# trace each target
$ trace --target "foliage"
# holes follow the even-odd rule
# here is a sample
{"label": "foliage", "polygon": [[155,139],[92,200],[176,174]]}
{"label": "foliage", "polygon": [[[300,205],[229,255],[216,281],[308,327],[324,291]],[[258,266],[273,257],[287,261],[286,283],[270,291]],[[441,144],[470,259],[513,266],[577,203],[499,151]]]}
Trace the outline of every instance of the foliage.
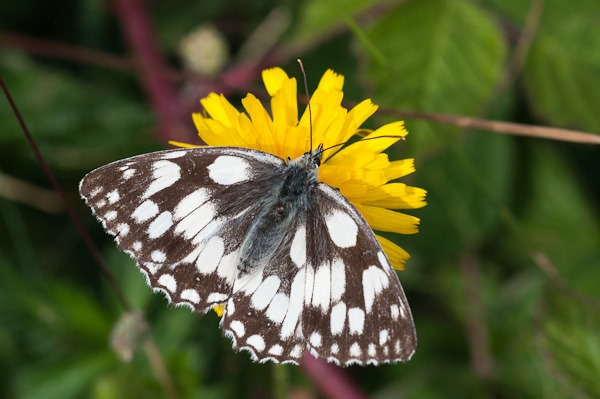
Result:
{"label": "foliage", "polygon": [[[376,398],[415,397],[600,397],[597,380],[600,373],[600,272],[600,183],[597,147],[464,129],[407,117],[408,140],[396,147],[394,156],[415,157],[417,168],[411,183],[428,190],[428,206],[412,213],[421,218],[421,233],[395,239],[414,256],[400,275],[415,317],[419,339],[417,353],[408,364],[350,369],[349,374],[359,388]],[[180,0],[148,3],[157,40],[174,68],[182,68],[178,41],[196,27],[210,22],[225,38],[233,57],[243,52],[247,58],[232,58],[226,68],[251,65],[251,73],[226,75],[237,80],[232,87],[215,78],[211,83],[241,98],[249,88],[258,93],[258,63],[278,63],[294,75],[296,57],[303,57],[310,84],[329,67],[346,76],[346,102],[369,98],[388,110],[437,112],[594,131],[600,131],[600,4],[597,0],[531,0],[413,0],[398,2],[367,0],[208,2]],[[315,396],[316,388],[299,367],[252,364],[245,354],[234,354],[220,333],[216,314],[199,317],[184,309],[169,308],[162,296],[152,294],[128,257],[120,253],[77,196],[77,182],[86,172],[109,161],[167,146],[159,115],[145,96],[141,71],[72,60],[73,49],[56,49],[45,55],[7,33],[20,34],[126,57],[129,51],[115,7],[108,2],[11,0],[0,3],[0,74],[7,83],[43,153],[133,306],[142,311],[179,397],[263,397],[285,392]],[[135,346],[131,362],[122,361],[108,343],[124,312],[65,213],[44,210],[44,202],[58,200],[51,193],[46,197],[16,190],[24,181],[37,189],[50,188],[5,100],[0,100],[0,373],[0,398],[77,398],[164,397],[165,389],[143,344]],[[178,86],[180,115],[189,115],[210,85],[185,75],[170,82]],[[282,25],[274,52],[246,45],[253,32]],[[528,27],[535,28],[522,65],[511,63]]]}

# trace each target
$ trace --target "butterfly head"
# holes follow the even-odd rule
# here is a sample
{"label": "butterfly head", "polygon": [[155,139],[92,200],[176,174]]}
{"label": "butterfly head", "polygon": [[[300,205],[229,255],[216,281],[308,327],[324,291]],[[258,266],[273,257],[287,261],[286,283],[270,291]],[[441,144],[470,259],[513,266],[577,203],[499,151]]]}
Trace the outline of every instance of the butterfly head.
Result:
{"label": "butterfly head", "polygon": [[311,151],[304,154],[306,156],[311,160],[314,165],[314,166],[318,168],[321,164],[323,153],[323,144],[320,144],[316,149],[312,150]]}

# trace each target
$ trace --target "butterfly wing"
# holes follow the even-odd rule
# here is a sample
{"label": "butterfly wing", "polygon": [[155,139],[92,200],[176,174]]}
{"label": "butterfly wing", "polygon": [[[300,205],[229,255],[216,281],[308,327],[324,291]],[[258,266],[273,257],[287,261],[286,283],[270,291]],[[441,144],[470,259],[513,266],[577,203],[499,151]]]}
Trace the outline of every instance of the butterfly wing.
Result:
{"label": "butterfly wing", "polygon": [[371,229],[355,208],[335,190],[324,184],[319,184],[316,197],[312,198],[305,213],[298,215],[284,240],[276,258],[259,274],[249,275],[247,280],[238,282],[227,304],[220,326],[233,340],[235,348],[248,350],[254,360],[297,364],[307,350],[319,358],[342,365],[359,364],[379,364],[408,360],[414,352],[416,344],[416,333],[408,304],[396,274]]}
{"label": "butterfly wing", "polygon": [[416,334],[412,317],[405,295],[395,272],[370,227],[356,209],[336,190],[325,184],[320,184],[316,200],[310,203],[307,218],[307,251],[305,307],[302,317],[302,329],[310,352],[317,357],[343,365],[356,364],[378,364],[409,360],[416,348]]}
{"label": "butterfly wing", "polygon": [[273,198],[269,190],[284,172],[286,166],[280,158],[254,150],[222,147],[208,147],[157,152],[115,162],[91,172],[81,181],[80,192],[108,232],[115,236],[118,246],[133,257],[153,288],[165,292],[172,303],[190,305],[196,312],[204,312],[218,304],[227,303],[220,326],[233,340],[234,348],[250,350],[254,360],[298,363],[307,349],[320,358],[340,364],[374,364],[408,360],[414,351],[416,340],[411,314],[399,281],[369,226],[350,203],[331,187],[321,183],[309,200],[307,209],[297,214],[286,228],[280,246],[267,265],[242,273],[238,272],[239,250],[255,218]]}
{"label": "butterfly wing", "polygon": [[280,158],[255,150],[224,147],[203,147],[199,148],[161,151],[118,161],[94,170],[84,177],[80,184],[80,193],[107,231],[114,236],[119,247],[133,257],[153,288],[164,292],[172,303],[190,305],[195,311],[204,312],[230,297],[236,276],[240,245],[255,215],[263,205],[260,200],[265,194],[265,188],[285,164]]}
{"label": "butterfly wing", "polygon": [[249,352],[253,360],[261,362],[270,360],[279,363],[298,364],[306,349],[300,323],[304,303],[305,283],[305,255],[304,223],[302,215],[298,216],[289,227],[287,236],[283,240],[274,258],[262,269],[246,275],[235,282],[232,296],[227,303],[220,325],[225,334],[231,338],[235,349],[243,349]]}

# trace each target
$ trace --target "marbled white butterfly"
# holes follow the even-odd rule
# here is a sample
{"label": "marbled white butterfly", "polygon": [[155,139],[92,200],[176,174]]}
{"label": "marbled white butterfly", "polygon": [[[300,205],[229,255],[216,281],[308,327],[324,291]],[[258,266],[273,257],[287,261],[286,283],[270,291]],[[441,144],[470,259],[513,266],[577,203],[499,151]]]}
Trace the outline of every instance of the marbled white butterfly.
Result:
{"label": "marbled white butterfly", "polygon": [[253,360],[297,364],[307,351],[318,358],[344,366],[352,364],[377,364],[409,360],[415,350],[416,335],[410,309],[396,274],[370,227],[354,207],[335,189],[319,181],[317,174],[323,151],[322,146],[294,160],[286,160],[258,150],[229,147],[202,147],[161,151],[121,160],[99,168],[86,175],[79,186],[81,194],[108,232],[115,236],[118,246],[134,258],[153,289],[164,292],[171,303],[188,305],[197,313],[204,313],[220,304],[225,305],[220,327],[232,339],[234,348],[249,350]]}

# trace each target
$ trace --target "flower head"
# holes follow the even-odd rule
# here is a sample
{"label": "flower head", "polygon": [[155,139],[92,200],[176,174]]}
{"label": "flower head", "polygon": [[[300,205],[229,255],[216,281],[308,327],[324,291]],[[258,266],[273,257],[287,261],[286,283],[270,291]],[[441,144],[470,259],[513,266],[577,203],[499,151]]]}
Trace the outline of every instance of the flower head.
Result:
{"label": "flower head", "polygon": [[[391,161],[383,151],[407,134],[402,121],[387,124],[373,131],[359,128],[378,108],[368,99],[363,101],[349,111],[342,106],[344,77],[328,69],[310,100],[312,117],[312,142],[313,148],[320,144],[327,148],[346,142],[359,133],[367,132],[366,138],[389,136],[373,140],[360,140],[344,147],[337,146],[325,151],[318,174],[319,180],[339,190],[357,209],[373,229],[377,231],[407,234],[416,233],[419,219],[395,210],[418,208],[425,205],[425,190],[394,181],[415,171],[413,159]],[[213,146],[232,146],[256,149],[276,155],[284,159],[289,158],[294,159],[311,150],[310,135],[311,119],[307,110],[298,118],[297,82],[278,67],[263,71],[262,77],[271,99],[271,116],[255,95],[249,94],[241,101],[246,112],[239,112],[224,96],[213,93],[201,100],[205,113],[192,114],[200,137],[206,144]],[[401,270],[409,256],[407,252],[389,240],[376,235],[394,267]]]}

